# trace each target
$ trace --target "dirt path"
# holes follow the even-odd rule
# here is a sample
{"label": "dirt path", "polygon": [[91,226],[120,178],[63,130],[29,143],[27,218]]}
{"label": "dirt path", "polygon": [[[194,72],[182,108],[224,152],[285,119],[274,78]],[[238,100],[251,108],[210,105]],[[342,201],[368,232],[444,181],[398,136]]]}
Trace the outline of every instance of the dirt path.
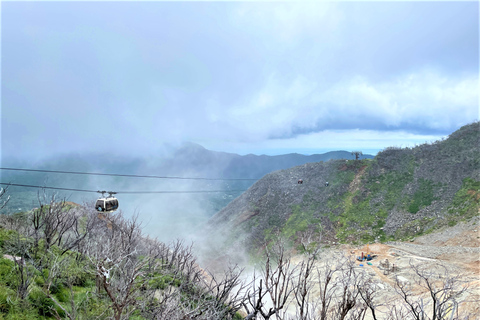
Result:
{"label": "dirt path", "polygon": [[353,194],[357,191],[358,191],[361,184],[361,179],[363,176],[366,170],[367,166],[363,166],[355,176],[355,177],[349,186],[349,192]]}

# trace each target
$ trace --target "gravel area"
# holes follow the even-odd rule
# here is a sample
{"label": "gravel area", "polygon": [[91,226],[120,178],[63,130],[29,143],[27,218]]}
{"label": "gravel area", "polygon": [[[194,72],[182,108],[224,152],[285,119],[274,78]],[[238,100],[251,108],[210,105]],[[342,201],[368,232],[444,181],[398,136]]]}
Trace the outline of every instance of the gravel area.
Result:
{"label": "gravel area", "polygon": [[450,246],[432,246],[410,243],[395,242],[387,244],[394,248],[400,249],[404,251],[417,256],[429,258],[434,259],[442,259],[442,256],[447,255],[457,254],[466,255],[465,259],[471,260],[471,258],[480,257],[480,248],[476,247]]}
{"label": "gravel area", "polygon": [[441,245],[451,243],[454,245],[460,245],[464,247],[479,247],[480,243],[480,216],[477,216],[466,222],[461,222],[452,227],[444,228],[433,233],[421,236],[415,239],[414,243],[425,245]]}
{"label": "gravel area", "polygon": [[[440,278],[459,276],[461,283],[469,288],[462,298],[461,310],[475,319],[480,319],[474,316],[480,314],[480,307],[477,302],[480,301],[480,249],[479,242],[480,238],[479,229],[480,217],[475,217],[469,221],[460,223],[455,226],[436,231],[437,232],[419,237],[412,242],[392,242],[384,244],[379,243],[355,247],[346,245],[328,250],[322,253],[328,257],[334,256],[335,250],[341,249],[344,255],[358,256],[368,251],[375,256],[370,265],[357,261],[358,270],[364,272],[377,287],[377,295],[375,299],[380,305],[377,316],[381,320],[389,311],[388,304],[403,304],[395,290],[395,284],[397,280],[411,285],[418,298],[422,297],[428,301],[428,295],[423,288],[417,285],[417,278],[410,265],[418,266],[432,272]],[[390,266],[395,265],[395,271],[386,271],[384,267],[387,259]],[[368,313],[364,320],[373,319]],[[323,265],[320,259],[318,266]]]}

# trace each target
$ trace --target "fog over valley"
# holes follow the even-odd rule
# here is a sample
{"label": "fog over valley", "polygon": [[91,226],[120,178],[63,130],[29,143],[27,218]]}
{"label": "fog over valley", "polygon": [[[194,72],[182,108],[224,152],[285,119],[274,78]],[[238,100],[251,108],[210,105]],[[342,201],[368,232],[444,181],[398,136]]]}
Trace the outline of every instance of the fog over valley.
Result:
{"label": "fog over valley", "polygon": [[0,319],[231,320],[391,320],[429,319],[470,320],[478,319],[480,294],[480,206],[479,1],[316,1],[1,1],[0,216]]}
{"label": "fog over valley", "polygon": [[[354,159],[354,155],[347,151],[332,152],[325,154],[306,156],[295,154],[276,156],[246,156],[210,151],[199,145],[188,143],[158,158],[117,157],[111,158],[99,154],[85,155],[74,154],[61,157],[56,157],[33,163],[10,160],[5,160],[2,165],[7,168],[33,168],[43,170],[103,173],[165,177],[193,178],[191,179],[168,179],[156,178],[88,175],[2,170],[2,180],[11,183],[96,191],[101,190],[119,192],[120,209],[128,215],[138,214],[144,223],[146,232],[165,241],[181,237],[188,237],[213,215],[246,190],[256,181],[269,172],[309,162],[324,161],[341,158]],[[37,189],[10,186],[13,199],[6,205],[7,213],[28,210],[39,206]],[[100,194],[62,190],[45,189],[39,193],[51,194],[57,192],[58,198],[82,204],[86,203],[91,206]],[[165,191],[166,193],[148,193],[153,191]],[[193,193],[167,193],[173,191]],[[371,158],[371,155],[365,155],[361,158]],[[130,195],[122,192],[136,192]]]}

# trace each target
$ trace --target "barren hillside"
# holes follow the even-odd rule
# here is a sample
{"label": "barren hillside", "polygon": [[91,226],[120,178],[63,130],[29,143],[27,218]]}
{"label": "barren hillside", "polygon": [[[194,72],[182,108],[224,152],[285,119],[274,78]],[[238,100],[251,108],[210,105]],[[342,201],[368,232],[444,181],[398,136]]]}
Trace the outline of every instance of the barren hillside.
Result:
{"label": "barren hillside", "polygon": [[[300,234],[306,231],[322,233],[325,243],[364,243],[378,241],[408,240],[423,234],[427,234],[444,226],[453,226],[460,221],[467,220],[478,214],[480,199],[480,146],[479,122],[461,128],[444,140],[425,144],[412,148],[388,148],[377,155],[374,159],[356,160],[331,160],[327,162],[310,163],[266,175],[212,218],[210,224],[213,231],[220,230],[229,236],[227,242],[240,242],[250,248],[259,248],[272,233],[279,232],[295,242]],[[300,178],[304,183],[298,184]]]}

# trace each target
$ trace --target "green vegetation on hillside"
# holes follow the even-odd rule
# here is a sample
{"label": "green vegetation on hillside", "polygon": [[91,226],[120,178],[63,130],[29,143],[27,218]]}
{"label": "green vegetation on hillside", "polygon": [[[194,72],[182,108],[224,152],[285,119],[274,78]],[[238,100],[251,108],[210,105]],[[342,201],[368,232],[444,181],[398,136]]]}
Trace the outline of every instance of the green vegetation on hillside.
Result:
{"label": "green vegetation on hillside", "polygon": [[452,215],[460,217],[462,219],[467,219],[479,214],[480,202],[480,182],[470,178],[465,178],[463,181],[462,188],[456,193],[448,212]]}
{"label": "green vegetation on hillside", "polygon": [[[446,225],[453,225],[458,221],[471,218],[479,213],[480,151],[477,144],[480,139],[480,126],[477,122],[460,128],[446,139],[409,148],[390,147],[379,153],[374,159],[362,160],[336,160],[296,167],[274,173],[276,181],[273,186],[268,179],[259,181],[256,189],[259,194],[249,193],[248,201],[257,212],[254,225],[247,219],[241,224],[251,226],[256,234],[248,233],[251,229],[246,227],[247,234],[244,238],[255,240],[249,243],[255,248],[275,232],[279,232],[293,241],[298,243],[300,234],[307,232],[318,232],[320,228],[328,241],[356,243],[402,239],[408,239]],[[293,187],[292,183],[293,177],[305,177],[303,185]],[[226,211],[229,217],[235,216],[236,212],[244,212],[245,208],[233,208]],[[324,181],[329,181],[329,187],[324,186]]]}
{"label": "green vegetation on hillside", "polygon": [[430,205],[435,198],[434,195],[433,183],[430,181],[422,178],[418,180],[419,186],[417,190],[414,194],[410,203],[408,207],[408,212],[415,214],[423,207]]}
{"label": "green vegetation on hillside", "polygon": [[319,232],[321,228],[320,219],[314,215],[314,211],[310,210],[304,211],[301,209],[300,205],[297,205],[292,208],[293,213],[290,216],[282,229],[282,232],[285,237],[289,239],[292,238],[296,241],[296,234],[299,232],[304,232],[310,228],[315,232]]}
{"label": "green vegetation on hillside", "polygon": [[52,202],[37,209],[12,215],[0,215],[0,319],[175,319],[179,319],[189,314],[199,319],[239,319],[237,312],[239,305],[231,304],[226,290],[238,285],[240,270],[230,269],[228,284],[217,282],[207,285],[202,281],[205,271],[199,268],[190,248],[178,240],[170,246],[142,236],[139,223],[136,218],[126,219],[119,213],[112,215],[104,214],[65,202]]}

